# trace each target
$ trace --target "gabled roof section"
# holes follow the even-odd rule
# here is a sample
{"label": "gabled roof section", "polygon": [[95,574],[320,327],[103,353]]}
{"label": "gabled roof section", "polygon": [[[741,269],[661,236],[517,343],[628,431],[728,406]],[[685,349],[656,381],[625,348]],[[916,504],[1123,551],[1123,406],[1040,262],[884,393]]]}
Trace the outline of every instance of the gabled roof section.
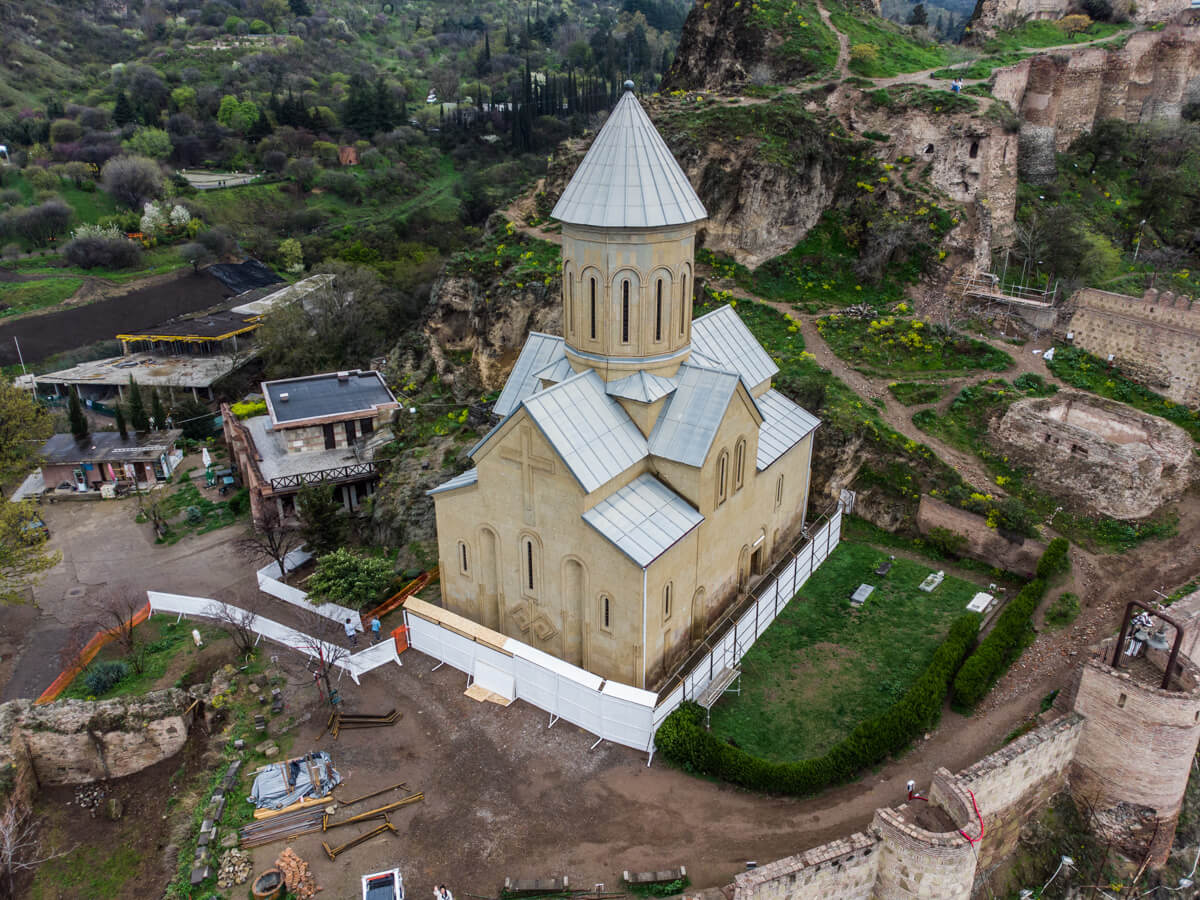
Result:
{"label": "gabled roof section", "polygon": [[554,383],[558,383],[572,376],[575,372],[570,363],[564,356],[535,373],[535,377],[540,381],[548,381]]}
{"label": "gabled roof section", "polygon": [[433,495],[454,490],[460,488],[471,486],[478,483],[478,472],[477,468],[472,468],[427,491],[426,495]]}
{"label": "gabled roof section", "polygon": [[764,470],[821,424],[818,419],[777,391],[772,389],[757,399],[757,405],[765,418],[759,432],[756,466],[759,471]]}
{"label": "gabled roof section", "polygon": [[599,227],[656,227],[686,224],[707,218],[706,210],[683,172],[629,86],[597,136],[552,211],[551,217],[565,223]]}
{"label": "gabled roof section", "polygon": [[540,388],[538,373],[552,363],[565,356],[563,338],[536,332],[531,332],[506,383],[493,407],[493,413],[502,417],[510,415],[523,400],[532,395]]}
{"label": "gabled roof section", "polygon": [[606,390],[609,395],[644,403],[651,403],[665,396],[675,390],[678,382],[678,378],[667,378],[642,371],[638,371],[630,376],[607,383]]}
{"label": "gabled roof section", "polygon": [[733,373],[685,364],[679,368],[677,388],[661,413],[650,435],[649,448],[651,454],[695,467],[703,464],[739,382],[739,376]]}
{"label": "gabled roof section", "polygon": [[692,324],[691,342],[694,351],[709,359],[716,360],[721,368],[737,372],[750,389],[777,374],[779,369],[770,356],[758,342],[731,306],[726,305],[694,320]]}
{"label": "gabled roof section", "polygon": [[595,490],[646,456],[648,452],[646,439],[618,402],[605,393],[604,382],[597,373],[589,369],[527,398],[522,405],[587,493]]}
{"label": "gabled roof section", "polygon": [[582,518],[643,569],[701,523],[704,517],[693,507],[650,474],[643,474],[584,514]]}

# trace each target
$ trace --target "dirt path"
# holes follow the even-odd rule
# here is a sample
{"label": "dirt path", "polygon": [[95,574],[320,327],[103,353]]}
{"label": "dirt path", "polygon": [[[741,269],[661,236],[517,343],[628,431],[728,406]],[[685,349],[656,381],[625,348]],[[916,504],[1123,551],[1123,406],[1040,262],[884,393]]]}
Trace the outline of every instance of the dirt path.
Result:
{"label": "dirt path", "polygon": [[817,0],[817,7],[821,18],[826,27],[837,37],[839,48],[836,66],[839,77],[843,79],[851,75],[848,68],[849,58],[849,42],[847,37],[835,27],[830,14],[821,2]]}

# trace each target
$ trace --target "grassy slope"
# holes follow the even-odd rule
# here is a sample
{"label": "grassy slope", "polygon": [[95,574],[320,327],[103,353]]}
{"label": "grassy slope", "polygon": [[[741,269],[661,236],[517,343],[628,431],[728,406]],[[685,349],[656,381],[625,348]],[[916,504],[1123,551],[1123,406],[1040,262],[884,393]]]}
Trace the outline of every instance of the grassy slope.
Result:
{"label": "grassy slope", "polygon": [[[842,7],[830,4],[831,21],[848,39],[852,50],[850,70],[856,74],[868,77],[888,77],[947,65],[963,54],[945,45],[935,43],[923,44],[914,40],[904,28],[883,18],[859,16]],[[861,57],[853,51],[856,45],[868,45],[876,49],[873,58]]]}
{"label": "grassy slope", "polygon": [[872,320],[835,314],[819,320],[818,327],[832,350],[858,370],[872,376],[885,377],[923,373],[962,374],[977,370],[1004,371],[1014,364],[1009,355],[982,342],[953,332],[946,334],[920,320],[884,316]]}
{"label": "grassy slope", "polygon": [[[917,590],[917,586],[931,571],[931,567],[899,558],[885,580],[871,573],[888,555],[870,546],[844,542],[792,600],[744,659],[741,695],[729,695],[713,709],[712,726],[715,735],[734,739],[746,752],[776,760],[804,759],[823,753],[862,720],[881,713],[895,701],[928,662],[953,618],[962,612],[978,587],[950,576],[931,595]],[[853,610],[848,596],[863,582],[878,585],[862,610]]]}

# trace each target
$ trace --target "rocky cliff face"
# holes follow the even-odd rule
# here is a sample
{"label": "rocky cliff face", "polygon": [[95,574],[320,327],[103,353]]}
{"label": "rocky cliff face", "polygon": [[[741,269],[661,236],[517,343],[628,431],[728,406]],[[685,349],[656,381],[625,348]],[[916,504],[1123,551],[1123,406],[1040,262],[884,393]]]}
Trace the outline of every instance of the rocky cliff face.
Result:
{"label": "rocky cliff face", "polygon": [[[997,30],[1012,28],[1027,20],[1056,20],[1078,10],[1079,5],[1068,0],[978,0],[970,25],[969,37],[973,43],[981,43],[994,35]],[[1182,21],[1190,18],[1191,0],[1116,0],[1112,4],[1114,14],[1139,23]]]}

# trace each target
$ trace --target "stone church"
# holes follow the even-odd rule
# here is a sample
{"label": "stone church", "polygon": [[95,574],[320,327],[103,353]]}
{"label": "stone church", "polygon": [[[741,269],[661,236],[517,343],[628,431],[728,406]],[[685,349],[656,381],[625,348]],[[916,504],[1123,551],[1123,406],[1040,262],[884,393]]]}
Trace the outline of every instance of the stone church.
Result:
{"label": "stone church", "polygon": [[531,332],[493,410],[503,419],[470,451],[476,467],[434,488],[443,604],[448,609],[608,679],[651,690],[759,573],[797,537],[805,521],[815,418],[771,387],[777,367],[730,306],[692,319],[696,226],[708,217],[704,207],[627,83],[624,93],[551,213],[562,225],[563,337]]}

